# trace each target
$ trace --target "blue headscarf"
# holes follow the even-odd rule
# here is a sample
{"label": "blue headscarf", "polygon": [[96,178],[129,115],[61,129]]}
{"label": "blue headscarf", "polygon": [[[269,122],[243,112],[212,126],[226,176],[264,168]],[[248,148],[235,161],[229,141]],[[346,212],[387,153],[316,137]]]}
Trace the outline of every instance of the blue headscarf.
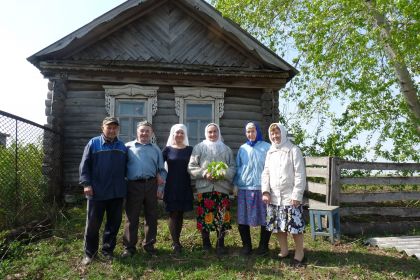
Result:
{"label": "blue headscarf", "polygon": [[256,137],[255,141],[252,141],[248,139],[247,140],[246,144],[250,145],[252,148],[258,141],[262,141],[263,139],[262,133],[260,128],[258,124],[252,120],[245,125],[245,134],[246,132],[246,127],[251,123],[255,126],[256,130]]}

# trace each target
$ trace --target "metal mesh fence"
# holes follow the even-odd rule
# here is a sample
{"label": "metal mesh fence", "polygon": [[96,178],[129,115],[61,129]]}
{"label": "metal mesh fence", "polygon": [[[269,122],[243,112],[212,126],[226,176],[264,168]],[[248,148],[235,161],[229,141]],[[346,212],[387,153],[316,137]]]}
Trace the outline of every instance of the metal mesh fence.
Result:
{"label": "metal mesh fence", "polygon": [[[58,170],[46,167],[50,166],[47,151],[50,151],[53,146],[55,141],[60,141],[60,136],[52,130],[27,120],[5,112],[0,110],[0,230],[7,229],[25,224],[31,221],[43,219],[49,216],[52,208],[51,191],[51,175]],[[54,153],[59,153],[59,151],[54,151]]]}

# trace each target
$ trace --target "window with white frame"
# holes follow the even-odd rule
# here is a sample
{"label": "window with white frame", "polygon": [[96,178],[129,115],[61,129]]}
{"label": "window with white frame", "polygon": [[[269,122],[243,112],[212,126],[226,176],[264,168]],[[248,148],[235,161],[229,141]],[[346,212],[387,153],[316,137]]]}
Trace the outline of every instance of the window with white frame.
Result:
{"label": "window with white frame", "polygon": [[125,85],[123,86],[103,86],[105,90],[105,97],[106,109],[109,116],[114,116],[118,118],[120,122],[120,131],[119,138],[124,142],[130,141],[136,138],[136,131],[137,123],[140,121],[146,120],[152,123],[152,118],[155,114],[157,109],[157,91],[158,87],[131,85]]}
{"label": "window with white frame", "polygon": [[219,125],[219,119],[223,116],[224,98],[224,93],[227,89],[217,88],[189,87],[174,87],[176,112],[179,117],[179,123],[183,123],[187,126],[190,145],[195,145],[204,139],[204,128],[208,123],[213,122]]}

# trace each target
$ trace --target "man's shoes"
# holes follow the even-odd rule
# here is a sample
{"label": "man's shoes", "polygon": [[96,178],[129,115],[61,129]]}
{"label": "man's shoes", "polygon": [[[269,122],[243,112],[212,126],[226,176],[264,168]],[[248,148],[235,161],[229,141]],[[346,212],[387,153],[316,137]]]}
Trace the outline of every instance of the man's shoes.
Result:
{"label": "man's shoes", "polygon": [[121,257],[122,258],[128,258],[133,256],[134,254],[135,253],[129,250],[125,249],[122,254]]}
{"label": "man's shoes", "polygon": [[93,260],[94,259],[88,256],[85,256],[82,260],[81,264],[85,266],[86,266],[92,263]]}
{"label": "man's shoes", "polygon": [[153,256],[156,256],[157,254],[157,250],[153,247],[155,246],[147,246],[143,247],[145,251],[149,254]]}
{"label": "man's shoes", "polygon": [[255,253],[256,253],[256,255],[260,256],[264,256],[268,254],[269,252],[269,248],[267,247],[258,247]]}

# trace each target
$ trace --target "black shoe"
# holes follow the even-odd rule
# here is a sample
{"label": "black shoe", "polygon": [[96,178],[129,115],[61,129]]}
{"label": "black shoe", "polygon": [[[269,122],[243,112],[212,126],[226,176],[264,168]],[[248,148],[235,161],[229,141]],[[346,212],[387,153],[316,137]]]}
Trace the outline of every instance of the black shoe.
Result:
{"label": "black shoe", "polygon": [[218,247],[216,248],[216,252],[217,256],[219,256],[226,255],[228,252],[227,248],[223,246]]}
{"label": "black shoe", "polygon": [[202,250],[206,252],[207,252],[211,251],[212,247],[212,246],[208,244],[204,244],[202,247]]}
{"label": "black shoe", "polygon": [[172,245],[173,253],[178,255],[179,254],[182,252],[182,245],[178,243],[176,243]]}
{"label": "black shoe", "polygon": [[246,245],[241,248],[240,253],[241,255],[246,256],[251,255],[252,251],[252,247],[248,245]]}
{"label": "black shoe", "polygon": [[157,254],[157,250],[153,247],[155,246],[145,246],[144,248],[145,252],[147,252],[149,254],[153,256],[156,256]]}

